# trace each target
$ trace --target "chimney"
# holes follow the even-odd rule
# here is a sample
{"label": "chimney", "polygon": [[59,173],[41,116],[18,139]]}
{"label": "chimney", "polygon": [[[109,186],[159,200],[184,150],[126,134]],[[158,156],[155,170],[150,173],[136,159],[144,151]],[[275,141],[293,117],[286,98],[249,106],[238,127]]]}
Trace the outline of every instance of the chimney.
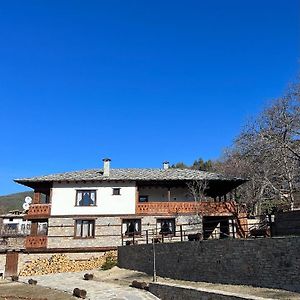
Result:
{"label": "chimney", "polygon": [[169,169],[169,163],[170,162],[166,161],[164,162],[163,163],[163,169],[165,170]]}
{"label": "chimney", "polygon": [[104,158],[103,161],[103,176],[107,176],[108,177],[110,173],[110,163],[111,159],[107,158]]}

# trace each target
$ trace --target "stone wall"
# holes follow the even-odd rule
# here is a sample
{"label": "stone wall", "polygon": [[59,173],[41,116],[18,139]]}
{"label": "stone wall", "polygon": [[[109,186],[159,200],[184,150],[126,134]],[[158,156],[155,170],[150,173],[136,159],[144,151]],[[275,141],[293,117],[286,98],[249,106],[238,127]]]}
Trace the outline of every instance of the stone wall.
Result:
{"label": "stone wall", "polygon": [[290,211],[277,213],[275,217],[274,232],[276,236],[298,235],[300,235],[300,210],[293,210],[295,211]]}
{"label": "stone wall", "polygon": [[[71,217],[53,217],[49,219],[48,232],[48,244],[47,248],[51,249],[56,248],[76,248],[111,247],[122,246],[122,239],[121,235],[122,231],[122,219],[141,219],[141,223],[142,235],[139,237],[135,237],[135,242],[140,243],[146,243],[146,231],[149,231],[149,239],[151,239],[153,230],[157,230],[157,219],[166,218],[172,218],[172,216],[126,216],[123,217],[119,216],[108,216],[104,217],[97,217],[95,220],[95,238],[84,239],[74,238],[74,228],[75,220]],[[173,216],[174,220],[175,219],[177,231],[182,224],[182,231],[192,233],[202,232],[202,221],[201,217],[197,217],[194,215]],[[180,234],[177,232],[177,237],[171,239],[180,241]],[[126,240],[132,240],[132,237],[128,238],[124,238],[123,244],[125,244]],[[84,215],[81,219],[85,219]]]}
{"label": "stone wall", "polygon": [[3,273],[5,269],[6,261],[6,253],[0,253],[0,273]]}
{"label": "stone wall", "polygon": [[0,240],[0,251],[3,250],[17,250],[24,249],[24,247],[25,237],[1,237]]}
{"label": "stone wall", "polygon": [[[271,238],[247,240],[232,239],[224,240],[212,240],[192,242],[155,244],[157,275],[177,279],[195,281],[200,281],[229,284],[239,284],[275,288],[280,288],[295,291],[300,291],[300,237],[291,237],[289,238]],[[153,245],[132,245],[118,248],[118,267],[142,271],[152,275],[153,269]]]}
{"label": "stone wall", "polygon": [[[215,291],[206,289],[195,288],[183,286],[173,284],[169,284],[149,283],[149,291],[160,299],[163,300],[183,300],[181,299],[197,300],[201,299],[202,300],[242,300],[246,298],[242,295],[238,295],[240,294],[219,291]],[[255,298],[250,298],[253,299]]]}

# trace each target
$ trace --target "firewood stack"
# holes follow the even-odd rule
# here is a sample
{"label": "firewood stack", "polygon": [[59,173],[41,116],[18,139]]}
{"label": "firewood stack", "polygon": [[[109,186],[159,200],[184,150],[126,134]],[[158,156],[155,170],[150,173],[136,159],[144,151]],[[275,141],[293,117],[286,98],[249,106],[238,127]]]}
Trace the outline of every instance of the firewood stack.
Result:
{"label": "firewood stack", "polygon": [[70,259],[67,255],[63,254],[54,254],[50,259],[45,259],[39,258],[29,263],[23,267],[19,274],[21,276],[43,275],[45,274],[67,272],[74,272],[95,269],[100,268],[105,261],[107,256],[116,256],[116,252],[110,251],[111,252],[106,252],[103,256],[99,257],[93,257],[87,260],[78,261]]}

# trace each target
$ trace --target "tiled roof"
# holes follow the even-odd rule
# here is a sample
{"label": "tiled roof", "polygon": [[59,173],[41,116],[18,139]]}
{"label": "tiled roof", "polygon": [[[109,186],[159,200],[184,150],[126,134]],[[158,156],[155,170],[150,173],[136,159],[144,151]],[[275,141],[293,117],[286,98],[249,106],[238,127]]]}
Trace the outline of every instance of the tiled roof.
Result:
{"label": "tiled roof", "polygon": [[137,169],[128,168],[124,169],[110,169],[109,176],[103,176],[103,169],[95,169],[78,171],[42,176],[27,178],[15,179],[15,182],[23,184],[29,183],[40,182],[76,181],[89,181],[93,180],[98,181],[118,181],[122,180],[135,181],[175,181],[182,180],[184,181],[189,180],[210,180],[233,181],[244,181],[243,179],[234,177],[235,178],[229,178],[219,174],[196,170],[186,169],[177,169],[171,168],[166,170],[162,169]]}

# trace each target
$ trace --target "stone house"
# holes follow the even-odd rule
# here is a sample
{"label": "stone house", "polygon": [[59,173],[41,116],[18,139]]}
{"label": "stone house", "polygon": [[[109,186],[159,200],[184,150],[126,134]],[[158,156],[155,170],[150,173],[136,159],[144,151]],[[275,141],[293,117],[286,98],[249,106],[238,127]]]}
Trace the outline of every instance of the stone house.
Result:
{"label": "stone house", "polygon": [[[32,222],[30,235],[26,237],[25,246],[27,252],[73,252],[102,251],[113,249],[123,244],[138,243],[148,243],[154,240],[159,241],[164,239],[173,240],[185,240],[196,235],[206,238],[216,237],[220,238],[239,234],[239,213],[238,208],[234,201],[234,190],[246,180],[239,178],[228,178],[218,174],[195,170],[170,168],[168,162],[164,162],[162,169],[115,169],[110,167],[111,159],[103,159],[103,169],[85,170],[45,176],[18,179],[14,181],[34,189],[34,198],[25,218]],[[192,184],[205,183],[205,187],[202,191],[206,201],[195,199],[195,194],[191,189]]]}

